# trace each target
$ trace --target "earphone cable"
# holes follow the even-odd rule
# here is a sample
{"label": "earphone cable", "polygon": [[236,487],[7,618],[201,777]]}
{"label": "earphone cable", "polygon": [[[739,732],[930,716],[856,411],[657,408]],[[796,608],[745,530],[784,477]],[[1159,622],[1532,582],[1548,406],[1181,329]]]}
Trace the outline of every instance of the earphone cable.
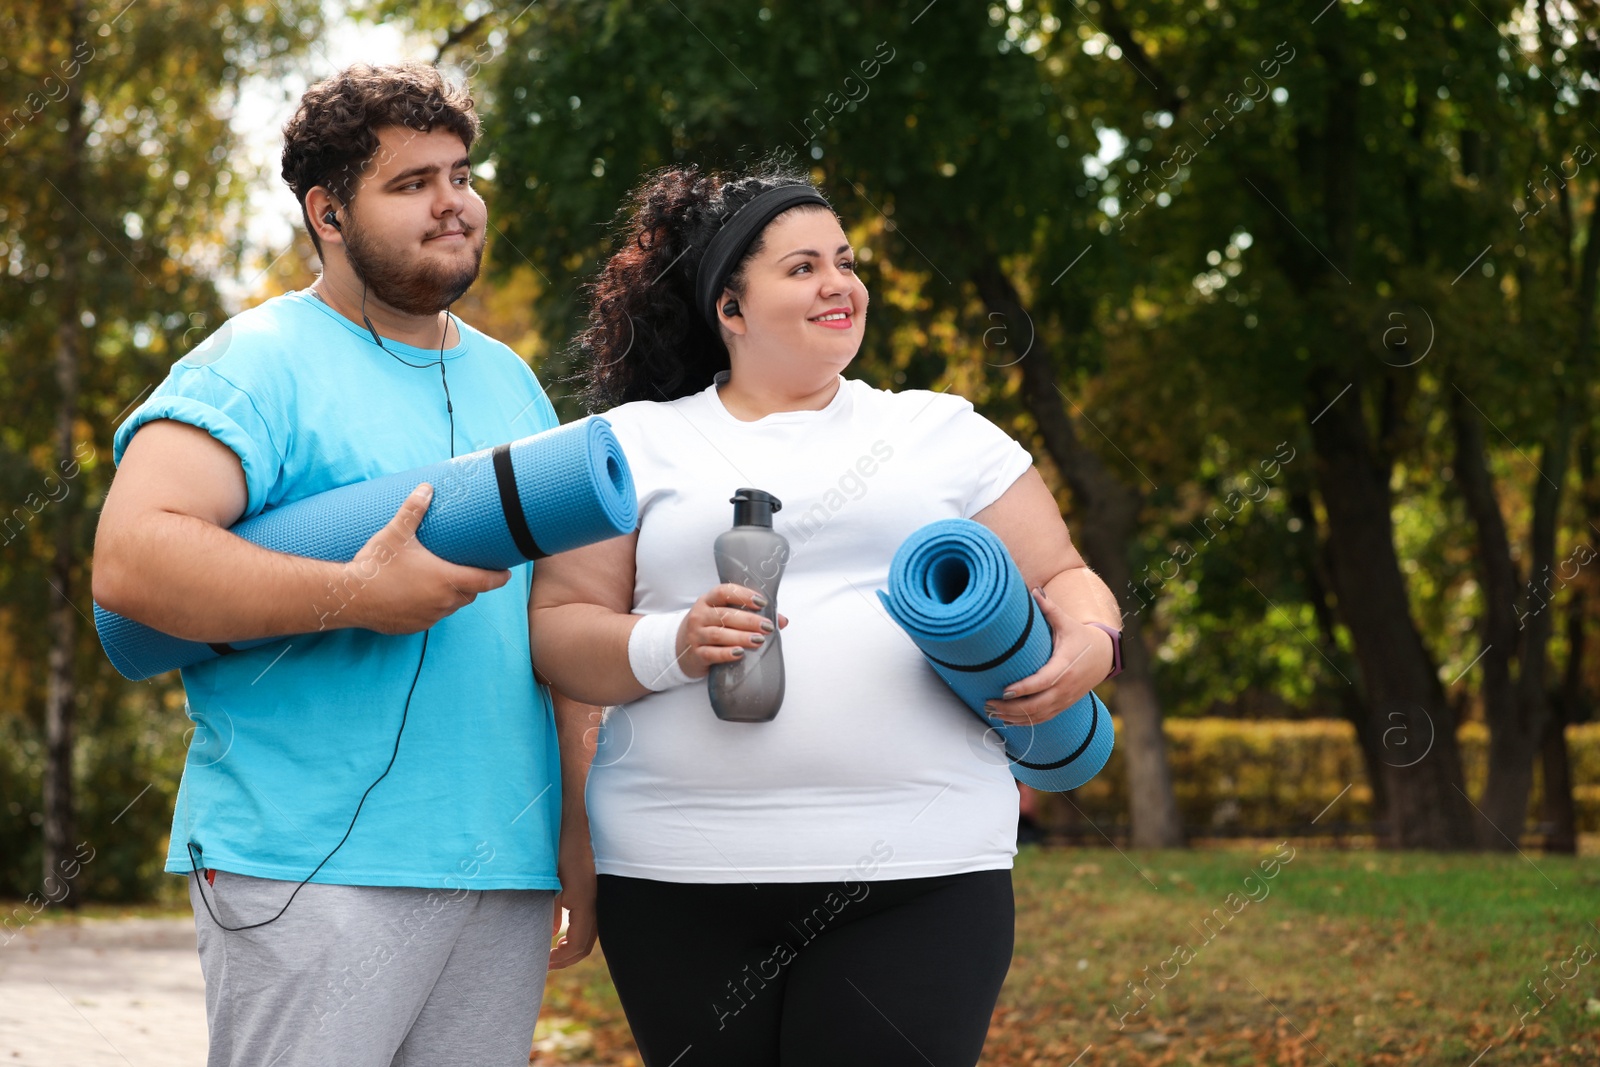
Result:
{"label": "earphone cable", "polygon": [[[417,665],[407,693],[389,761],[385,768],[364,792],[341,839],[316,867],[294,890],[279,912],[270,918],[256,923],[238,926],[228,926],[221,923],[201,887],[196,845],[191,841],[185,843],[196,880],[196,889],[212,921],[223,931],[238,932],[263,927],[276,921],[284,915],[299,893],[348,841],[368,796],[388,775],[395,764],[409,714],[409,706],[425,662],[430,629],[424,631]],[[446,322],[442,331],[438,362],[446,398],[450,430],[450,457],[455,459],[455,438],[453,411],[445,369],[444,352],[452,315],[446,306]],[[363,278],[363,294],[360,314],[376,345],[387,354],[408,367],[423,369],[429,364],[412,364],[386,348],[365,311],[367,284]]]}
{"label": "earphone cable", "polygon": [[186,843],[192,869],[196,877],[196,888],[213,922],[222,930],[236,932],[262,927],[276,921],[284,915],[298,894],[347,842],[368,796],[388,775],[395,764],[409,712],[409,706],[425,660],[430,629],[424,631],[418,662],[403,708],[402,716],[388,763],[381,774],[369,785],[358,803],[347,828],[340,840],[309,875],[297,886],[283,906],[272,918],[256,923],[238,926],[228,926],[221,923],[199,883],[201,878],[196,855],[197,849],[192,841]]}

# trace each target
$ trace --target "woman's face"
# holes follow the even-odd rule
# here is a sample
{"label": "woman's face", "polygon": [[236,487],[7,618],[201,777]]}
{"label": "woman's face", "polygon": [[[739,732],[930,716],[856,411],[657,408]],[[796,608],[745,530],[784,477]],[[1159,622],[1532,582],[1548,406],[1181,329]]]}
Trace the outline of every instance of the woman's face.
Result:
{"label": "woman's face", "polygon": [[[731,333],[730,350],[762,378],[784,382],[796,389],[819,389],[849,365],[861,345],[868,302],[868,292],[855,272],[855,256],[835,216],[829,210],[801,208],[785,212],[765,228],[761,252],[747,260],[738,317],[720,316]],[[719,307],[733,295],[725,291]]]}

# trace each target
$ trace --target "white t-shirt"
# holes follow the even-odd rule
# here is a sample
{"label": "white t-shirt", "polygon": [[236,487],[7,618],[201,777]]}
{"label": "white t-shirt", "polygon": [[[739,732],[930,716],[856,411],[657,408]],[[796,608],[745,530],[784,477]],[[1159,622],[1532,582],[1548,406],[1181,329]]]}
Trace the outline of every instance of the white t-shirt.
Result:
{"label": "white t-shirt", "polygon": [[790,624],[781,632],[787,691],[777,718],[765,724],[728,723],[714,716],[704,680],[653,693],[608,711],[586,793],[598,872],[692,883],[833,881],[870,874],[893,879],[1010,868],[1016,850],[1017,790],[1005,761],[985,739],[986,727],[946,686],[878,601],[894,553],[907,536],[932,520],[972,516],[999,498],[1032,464],[1029,453],[957,395],[924,391],[888,392],[842,377],[836,395],[824,409],[775,413],[754,422],[741,422],[724,408],[715,385],[676,402],[631,402],[606,413],[631,466],[640,513],[633,612],[654,613],[685,609],[717,582],[713,540],[733,523],[731,497],[741,486],[766,490],[783,502],[773,524],[791,546],[775,602]]}

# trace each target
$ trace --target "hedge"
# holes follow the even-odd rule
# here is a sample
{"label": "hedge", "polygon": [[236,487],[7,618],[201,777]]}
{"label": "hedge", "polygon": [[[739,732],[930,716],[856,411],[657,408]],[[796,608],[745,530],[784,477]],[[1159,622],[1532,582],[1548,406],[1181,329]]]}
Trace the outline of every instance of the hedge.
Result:
{"label": "hedge", "polygon": [[[1168,719],[1164,724],[1176,798],[1182,820],[1191,834],[1227,836],[1306,829],[1348,785],[1340,801],[1317,821],[1316,830],[1366,833],[1373,817],[1371,792],[1352,725],[1343,720],[1253,721],[1220,718]],[[1040,819],[1049,828],[1083,833],[1085,817],[1106,832],[1127,827],[1126,751],[1119,746],[1100,775],[1064,798],[1040,797]],[[1600,722],[1567,727],[1567,735],[1579,831],[1600,833]],[[1482,723],[1467,723],[1458,732],[1467,790],[1476,800],[1485,785],[1488,732]],[[1529,830],[1537,823],[1542,799],[1542,775],[1536,761],[1534,790],[1529,803]]]}
{"label": "hedge", "polygon": [[[1349,785],[1349,791],[1317,822],[1314,831],[1365,833],[1372,817],[1370,793],[1351,726],[1342,720],[1262,721],[1204,718],[1167,721],[1165,726],[1177,800],[1184,823],[1195,836],[1239,836],[1303,830]],[[141,691],[133,704],[105,722],[84,725],[79,752],[79,837],[96,852],[73,887],[81,899],[146,900],[172,881],[160,872],[188,721],[181,714],[182,691]],[[0,898],[19,898],[39,888],[39,784],[44,756],[39,739],[16,718],[0,717]],[[1084,818],[1111,835],[1127,828],[1125,752],[1119,746],[1103,773],[1071,795],[1040,797],[1040,820],[1049,828],[1100,839]],[[1600,833],[1600,722],[1567,728],[1580,831]],[[1487,732],[1480,724],[1467,724],[1459,733],[1468,791],[1476,798],[1484,785]],[[1540,776],[1536,771],[1529,827],[1538,821]]]}

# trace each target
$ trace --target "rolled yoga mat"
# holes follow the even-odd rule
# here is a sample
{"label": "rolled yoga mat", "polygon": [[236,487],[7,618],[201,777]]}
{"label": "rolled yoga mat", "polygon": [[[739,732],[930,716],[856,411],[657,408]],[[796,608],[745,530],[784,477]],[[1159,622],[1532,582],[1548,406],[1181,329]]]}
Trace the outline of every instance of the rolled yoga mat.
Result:
{"label": "rolled yoga mat", "polygon": [[927,524],[905,540],[891,563],[888,592],[878,594],[891,616],[902,626],[941,677],[971,709],[993,727],[1003,739],[1015,779],[1044,791],[1064,791],[1084,784],[1104,767],[1114,745],[1113,725],[1105,705],[1092,692],[1047,721],[1032,725],[1009,726],[984,714],[985,699],[999,698],[1006,686],[1036,672],[1049,658],[1053,648],[1053,635],[1001,539],[981,523],[965,519],[946,519]]}
{"label": "rolled yoga mat", "polygon": [[[630,532],[637,523],[637,505],[631,473],[619,443],[605,419],[589,418],[516,441],[422,468],[346,485],[261,513],[234,526],[230,532],[269,549],[320,560],[347,562],[395,515],[404,499],[423,481],[434,485],[434,496],[418,530],[418,539],[434,554],[454,564],[498,570]],[[111,663],[127,678],[139,680],[229,653],[281,641],[281,637],[223,645],[175,638],[95,605],[96,627]]]}

